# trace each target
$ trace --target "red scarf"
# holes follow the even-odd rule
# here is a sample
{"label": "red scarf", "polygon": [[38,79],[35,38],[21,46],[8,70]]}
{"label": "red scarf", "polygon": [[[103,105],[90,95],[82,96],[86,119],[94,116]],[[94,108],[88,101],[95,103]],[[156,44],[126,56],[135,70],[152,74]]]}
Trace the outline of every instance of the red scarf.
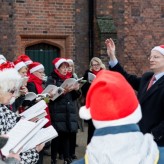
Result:
{"label": "red scarf", "polygon": [[[38,94],[42,93],[43,89],[42,84],[43,81],[34,75],[32,74],[30,74],[28,82],[33,82],[35,85],[36,89],[38,93],[36,94]],[[47,127],[50,125],[51,125],[51,121],[50,116],[49,109],[47,106],[46,110],[47,114],[46,118],[50,121],[44,126]]]}
{"label": "red scarf", "polygon": [[67,73],[66,75],[62,75],[56,68],[54,71],[63,81],[71,77],[71,75]]}
{"label": "red scarf", "polygon": [[103,69],[101,69],[98,71],[92,70],[92,73],[96,75]]}
{"label": "red scarf", "polygon": [[43,81],[34,75],[32,74],[30,74],[28,82],[33,82],[35,85],[36,89],[38,93],[36,94],[40,94],[43,90],[43,89],[42,85]]}

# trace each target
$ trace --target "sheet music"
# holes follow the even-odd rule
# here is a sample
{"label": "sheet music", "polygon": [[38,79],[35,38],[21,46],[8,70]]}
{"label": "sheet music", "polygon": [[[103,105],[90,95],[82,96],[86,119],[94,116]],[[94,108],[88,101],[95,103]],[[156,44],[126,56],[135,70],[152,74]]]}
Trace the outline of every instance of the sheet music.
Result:
{"label": "sheet music", "polygon": [[57,131],[52,127],[54,126],[50,126],[46,128],[43,128],[37,133],[33,137],[23,148],[22,152],[23,152],[30,149],[35,147],[37,145],[41,143],[45,143],[49,141],[58,136],[58,135]]}
{"label": "sheet music", "polygon": [[23,138],[29,133],[30,133],[31,129],[33,129],[36,125],[36,123],[24,120],[20,120],[7,134],[7,135],[9,138],[8,142],[7,143],[1,150],[3,155],[7,156],[9,155],[9,151],[19,143],[22,139]]}
{"label": "sheet music", "polygon": [[69,78],[64,81],[61,85],[62,88],[69,87],[70,87],[76,84],[77,83],[79,83],[77,82],[83,79],[83,77],[81,78],[76,80],[75,78]]}
{"label": "sheet music", "polygon": [[40,119],[46,116],[47,114],[48,113],[44,110],[39,110],[41,111],[37,111],[37,112],[32,114],[32,115],[27,116],[25,119],[28,120],[32,120],[30,119],[36,118]]}
{"label": "sheet music", "polygon": [[42,100],[40,101],[31,107],[29,108],[25,111],[20,114],[20,116],[23,116],[25,118],[31,117],[30,118],[34,115],[35,118],[35,113],[41,111],[39,110],[44,110],[47,106],[47,105],[44,100]]}
{"label": "sheet music", "polygon": [[92,82],[96,77],[96,75],[92,74],[94,73],[88,72],[88,82],[91,83],[92,83]]}
{"label": "sheet music", "polygon": [[31,101],[37,98],[37,95],[33,92],[28,92],[25,96],[25,100],[27,100]]}
{"label": "sheet music", "polygon": [[[46,124],[49,120],[45,118],[42,119],[40,119],[36,124],[35,122],[36,126],[32,129],[31,129],[30,133],[27,134],[29,135],[27,135],[14,147],[11,151],[15,153],[16,153],[20,152],[18,153],[22,152],[20,151],[23,146],[29,141],[30,141],[30,138],[31,140],[33,136]],[[25,132],[25,129],[24,130]]]}

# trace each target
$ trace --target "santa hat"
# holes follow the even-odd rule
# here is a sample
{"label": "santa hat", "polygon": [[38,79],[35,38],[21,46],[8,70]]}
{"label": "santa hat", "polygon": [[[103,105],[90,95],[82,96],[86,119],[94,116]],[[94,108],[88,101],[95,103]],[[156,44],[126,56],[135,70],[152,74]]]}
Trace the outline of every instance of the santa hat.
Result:
{"label": "santa hat", "polygon": [[15,61],[14,62],[15,68],[17,71],[23,67],[26,67],[26,64],[22,61],[18,59]]}
{"label": "santa hat", "polygon": [[74,63],[72,59],[67,59],[67,62],[71,65],[75,64]]}
{"label": "santa hat", "polygon": [[11,62],[7,62],[0,65],[0,90],[6,91],[11,90],[11,89],[20,87],[20,86],[22,82],[21,77],[17,70],[14,68],[14,64]]}
{"label": "santa hat", "polygon": [[0,55],[0,64],[5,63],[6,62],[6,58],[1,54]]}
{"label": "santa hat", "polygon": [[101,70],[97,75],[95,79],[92,83],[88,91],[86,99],[86,105],[80,108],[80,109],[79,113],[81,118],[85,119],[89,119],[92,118],[93,123],[96,128],[100,128],[110,126],[115,126],[129,124],[136,123],[140,120],[142,116],[140,106],[134,91],[132,88],[123,76],[119,73],[106,70]]}
{"label": "santa hat", "polygon": [[64,58],[55,58],[52,62],[52,63],[55,67],[57,70],[61,64],[64,63],[68,63],[69,64],[67,60]]}
{"label": "santa hat", "polygon": [[34,62],[30,59],[30,57],[24,54],[23,54],[19,56],[18,55],[18,59],[22,61],[27,65],[31,64],[32,63]]}
{"label": "santa hat", "polygon": [[153,52],[154,50],[160,52],[163,56],[164,54],[164,45],[159,45],[161,46],[157,46],[152,49]]}
{"label": "santa hat", "polygon": [[44,67],[41,63],[37,62],[34,62],[28,66],[29,68],[29,72],[32,73],[40,69],[44,69]]}

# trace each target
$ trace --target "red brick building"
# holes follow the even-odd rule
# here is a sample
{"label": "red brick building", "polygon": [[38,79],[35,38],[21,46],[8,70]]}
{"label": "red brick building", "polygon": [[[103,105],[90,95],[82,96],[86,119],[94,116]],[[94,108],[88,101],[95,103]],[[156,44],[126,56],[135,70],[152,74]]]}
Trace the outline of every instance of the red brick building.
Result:
{"label": "red brick building", "polygon": [[127,70],[133,73],[142,74],[143,71],[148,70],[148,65],[147,58],[152,48],[156,45],[164,44],[164,0],[151,0],[147,1],[133,0],[129,1],[125,0],[91,0],[87,1],[81,0],[76,1],[74,0],[0,0],[0,53],[4,54],[8,60],[13,60],[17,56],[23,53],[30,55],[35,59],[43,62],[47,69],[49,69],[51,60],[58,56],[72,58],[76,64],[76,70],[81,76],[88,67],[89,61],[93,56],[99,56],[107,64],[106,50],[104,44],[105,39],[110,37],[114,38],[117,44],[117,51],[118,57]]}

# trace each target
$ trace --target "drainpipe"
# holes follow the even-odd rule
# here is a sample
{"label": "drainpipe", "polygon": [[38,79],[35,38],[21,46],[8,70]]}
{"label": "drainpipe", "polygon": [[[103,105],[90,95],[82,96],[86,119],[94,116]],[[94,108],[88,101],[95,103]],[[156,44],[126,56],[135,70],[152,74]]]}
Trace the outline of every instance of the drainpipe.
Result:
{"label": "drainpipe", "polygon": [[89,21],[88,19],[89,23],[88,21],[89,25],[88,27],[89,29],[89,61],[93,58],[94,54],[93,55],[94,51],[94,0],[88,0],[88,4],[89,14]]}

